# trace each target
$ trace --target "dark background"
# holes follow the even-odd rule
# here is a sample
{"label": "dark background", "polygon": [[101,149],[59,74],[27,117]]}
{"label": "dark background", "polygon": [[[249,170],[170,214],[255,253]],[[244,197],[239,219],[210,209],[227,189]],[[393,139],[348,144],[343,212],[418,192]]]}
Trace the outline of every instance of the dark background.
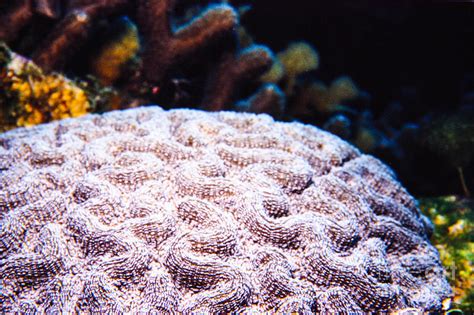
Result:
{"label": "dark background", "polygon": [[252,8],[242,20],[256,40],[271,47],[275,52],[284,49],[290,41],[305,40],[313,44],[320,54],[320,61],[319,75],[322,80],[328,81],[342,74],[350,75],[360,87],[373,95],[375,106],[399,97],[402,89],[416,89],[418,110],[450,110],[458,105],[465,85],[474,85],[474,3],[445,2],[418,4],[414,1],[307,1],[301,0],[283,1],[259,0],[252,2]]}

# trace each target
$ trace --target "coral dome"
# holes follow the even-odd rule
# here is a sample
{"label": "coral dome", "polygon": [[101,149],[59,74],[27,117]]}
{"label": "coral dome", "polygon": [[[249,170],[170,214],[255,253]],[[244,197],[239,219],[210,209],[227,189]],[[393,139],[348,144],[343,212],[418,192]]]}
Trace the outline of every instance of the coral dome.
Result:
{"label": "coral dome", "polygon": [[15,129],[0,135],[0,276],[2,289],[1,312],[113,312],[246,312],[351,313],[375,311],[393,311],[410,308],[426,311],[441,311],[443,301],[451,295],[437,251],[430,243],[431,224],[420,212],[414,198],[403,188],[389,168],[372,156],[362,154],[348,143],[329,133],[308,125],[274,121],[270,116],[229,112],[210,113],[196,110],[164,110],[158,107],[144,107],[99,115],[93,114],[32,127]]}

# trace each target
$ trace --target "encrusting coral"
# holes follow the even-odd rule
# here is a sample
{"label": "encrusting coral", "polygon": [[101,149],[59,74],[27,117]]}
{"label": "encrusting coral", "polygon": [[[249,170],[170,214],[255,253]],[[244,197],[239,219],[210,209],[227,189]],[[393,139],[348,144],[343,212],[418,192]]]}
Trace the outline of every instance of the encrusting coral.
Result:
{"label": "encrusting coral", "polygon": [[184,312],[225,313],[234,311],[293,313],[361,313],[415,308],[420,311],[440,311],[451,292],[440,264],[438,252],[429,242],[432,225],[420,212],[415,201],[397,181],[392,171],[375,158],[362,154],[352,146],[327,132],[304,124],[275,122],[270,116],[229,112],[208,113],[195,110],[163,110],[157,107],[146,107],[53,122],[29,128],[19,128],[0,135],[0,237],[1,311],[6,313],[69,312]]}
{"label": "encrusting coral", "polygon": [[92,73],[97,77],[98,77],[102,85],[111,85],[121,77],[125,71],[124,68],[135,61],[140,47],[140,42],[137,27],[126,17],[120,19],[115,24],[118,30],[116,35],[100,49],[100,53],[98,55],[92,62]]}
{"label": "encrusting coral", "polygon": [[77,117],[85,114],[91,110],[90,104],[85,91],[72,81],[59,74],[54,73],[46,74],[32,62],[10,51],[2,46],[1,57],[6,59],[5,63],[2,67],[2,74],[0,77],[0,85],[5,92],[10,94],[7,99],[8,104],[4,105],[11,107],[10,114],[10,118],[14,120],[17,126],[29,126],[60,119],[71,117]]}

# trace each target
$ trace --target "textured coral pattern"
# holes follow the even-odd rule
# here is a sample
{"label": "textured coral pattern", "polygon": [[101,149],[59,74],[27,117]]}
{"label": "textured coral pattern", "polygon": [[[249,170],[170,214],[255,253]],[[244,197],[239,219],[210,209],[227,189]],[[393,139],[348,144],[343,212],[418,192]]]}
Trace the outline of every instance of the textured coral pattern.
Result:
{"label": "textured coral pattern", "polygon": [[60,121],[28,128],[20,128],[0,135],[0,241],[1,312],[93,313],[208,312],[358,313],[414,307],[423,310],[440,310],[444,299],[450,296],[451,290],[444,277],[437,250],[428,241],[432,225],[420,213],[415,201],[395,178],[392,171],[375,158],[363,154],[337,137],[313,127],[297,123],[275,122],[270,116],[227,112],[208,113],[194,110],[165,111],[158,107],[146,107]]}

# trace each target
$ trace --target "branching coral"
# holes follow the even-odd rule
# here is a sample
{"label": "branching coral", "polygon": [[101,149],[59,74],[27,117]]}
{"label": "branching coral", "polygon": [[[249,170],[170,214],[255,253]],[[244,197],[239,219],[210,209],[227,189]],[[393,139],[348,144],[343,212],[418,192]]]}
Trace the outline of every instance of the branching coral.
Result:
{"label": "branching coral", "polygon": [[238,111],[256,113],[264,113],[269,114],[273,117],[278,118],[282,118],[285,111],[285,96],[276,84],[264,84],[253,96],[246,99],[237,103],[235,107]]}
{"label": "branching coral", "polygon": [[289,94],[293,93],[294,86],[296,83],[297,76],[301,74],[318,68],[319,64],[319,56],[315,49],[312,46],[305,42],[295,42],[297,43],[290,44],[285,51],[278,53],[278,58],[285,72],[286,84],[285,92]]}
{"label": "branching coral", "polygon": [[68,11],[64,18],[60,21],[42,42],[38,46],[35,50],[32,55],[33,60],[41,67],[46,70],[61,70],[78,49],[85,44],[86,40],[90,37],[94,25],[100,17],[111,14],[121,9],[128,2],[125,0],[102,0],[104,1],[93,2],[74,10]]}
{"label": "branching coral", "polygon": [[[206,51],[215,59],[205,83],[201,107],[211,110],[219,110],[232,107],[238,99],[240,87],[247,85],[271,67],[273,60],[272,52],[265,46],[253,45],[239,51],[239,43],[236,39],[236,31],[238,24],[238,14],[230,5],[218,5],[210,6],[199,15],[186,24],[173,29],[169,15],[173,6],[173,1],[155,1],[142,1],[138,11],[140,16],[139,26],[148,42],[145,47],[143,57],[143,70],[146,78],[152,82],[159,82],[171,68],[177,64],[189,63],[190,57],[197,54],[205,62],[210,58],[201,54]],[[266,103],[272,101],[271,107],[278,107],[281,100],[273,93],[271,97],[266,98]],[[218,54],[211,50],[221,50]],[[218,42],[220,47],[216,49]]]}
{"label": "branching coral", "polygon": [[362,154],[349,144],[326,132],[304,124],[275,122],[270,116],[229,112],[208,113],[195,110],[164,111],[156,106],[59,121],[31,128],[19,128],[0,135],[0,247],[1,313],[74,312],[87,313],[127,312],[230,313],[234,312],[275,313],[347,313],[388,312],[411,308],[421,311],[441,311],[444,300],[451,295],[436,249],[429,243],[430,223],[420,212],[415,201],[395,178],[392,171],[375,158]]}
{"label": "branching coral", "polygon": [[[181,97],[173,97],[167,100],[173,82],[184,81],[209,88],[193,94],[193,98],[200,97],[195,102],[204,104],[208,108],[220,109],[232,107],[236,101],[244,98],[238,93],[249,86],[251,91],[244,94],[245,98],[258,89],[257,78],[272,65],[272,53],[266,48],[257,46],[243,50],[237,35],[239,13],[232,6],[225,4],[215,4],[204,8],[195,6],[201,10],[193,10],[192,16],[186,18],[184,23],[174,16],[175,1],[167,0],[143,0],[136,4],[127,0],[78,1],[70,0],[61,4],[59,10],[55,10],[55,1],[46,1],[24,9],[29,15],[46,13],[55,23],[46,36],[42,36],[35,45],[31,57],[44,70],[63,70],[78,62],[88,62],[77,53],[82,47],[86,47],[97,34],[98,27],[107,23],[100,23],[119,15],[127,15],[136,24],[143,43],[137,68],[133,73],[127,74],[127,80],[121,81],[123,93],[141,99],[149,99],[174,106],[179,105]],[[112,84],[120,75],[120,65],[138,52],[137,37],[129,34],[118,38],[92,59],[92,69],[104,84]],[[197,75],[195,70],[189,71],[190,65],[200,65],[203,69]],[[18,23],[18,28],[22,30],[31,18],[25,18],[25,23]],[[1,33],[7,26],[0,26],[0,39],[9,39]],[[10,18],[15,8],[11,5],[11,10],[6,13],[6,17]]]}
{"label": "branching coral", "polygon": [[212,73],[205,89],[205,96],[202,107],[212,110],[218,110],[229,109],[235,99],[235,95],[238,91],[238,87],[252,78],[257,78],[268,69],[269,69],[273,61],[272,54],[270,50],[262,46],[253,45],[240,52],[236,57],[233,53],[224,54],[221,61],[217,65]]}
{"label": "branching coral", "polygon": [[143,60],[145,77],[150,80],[155,82],[160,80],[169,69],[178,63],[185,61],[198,52],[203,50],[214,44],[224,36],[232,33],[238,22],[237,18],[237,14],[232,7],[225,5],[211,7],[187,24],[180,27],[174,30],[171,24],[170,17],[170,13],[173,8],[174,1],[168,0],[143,0],[139,2],[138,14],[141,18],[137,21],[142,32],[147,39]]}

